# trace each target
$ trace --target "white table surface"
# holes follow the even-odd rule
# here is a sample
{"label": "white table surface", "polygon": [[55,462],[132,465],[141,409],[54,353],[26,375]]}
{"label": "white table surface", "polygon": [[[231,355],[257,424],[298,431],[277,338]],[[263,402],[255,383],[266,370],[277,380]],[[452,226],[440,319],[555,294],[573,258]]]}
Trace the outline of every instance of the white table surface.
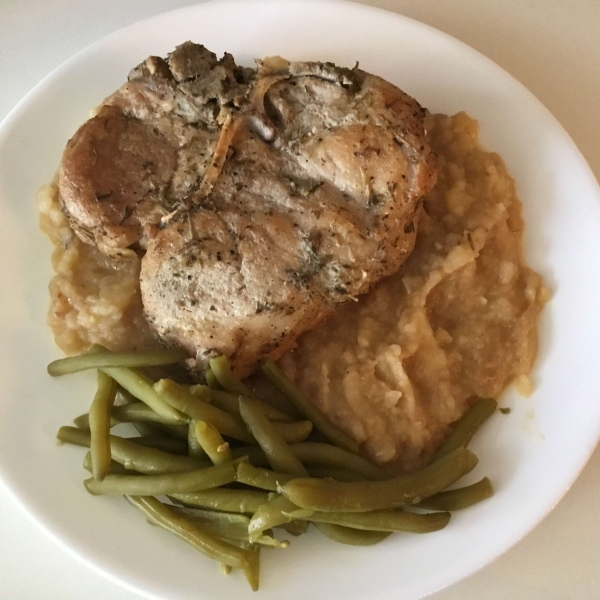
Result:
{"label": "white table surface", "polygon": [[[458,38],[490,57],[523,83],[552,111],[574,140],[600,180],[600,2],[592,0],[368,0],[364,3],[392,10],[423,21]],[[556,508],[530,535],[492,564],[467,579],[431,597],[435,600],[507,599],[552,600],[600,598],[600,450],[596,451],[576,483]],[[0,0],[0,121],[35,83],[74,53],[111,32],[143,18],[194,2],[177,0]],[[88,599],[133,600],[140,597],[107,580],[73,559],[36,528],[11,500],[0,485],[0,599]]]}

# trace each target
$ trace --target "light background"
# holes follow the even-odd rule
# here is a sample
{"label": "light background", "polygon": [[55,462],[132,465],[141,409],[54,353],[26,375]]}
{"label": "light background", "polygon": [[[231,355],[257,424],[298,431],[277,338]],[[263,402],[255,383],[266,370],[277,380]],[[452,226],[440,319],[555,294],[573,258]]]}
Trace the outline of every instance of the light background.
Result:
{"label": "light background", "polygon": [[[555,115],[575,141],[595,173],[600,179],[600,2],[594,0],[368,0],[363,3],[395,11],[424,22],[454,36],[491,58],[529,88]],[[430,597],[434,600],[555,600],[600,598],[600,453],[598,449],[572,489],[537,529],[501,558],[471,577]],[[159,12],[194,3],[184,0],[0,0],[0,120],[40,79],[73,54],[112,31]],[[6,492],[0,486],[0,599],[97,599],[134,600],[140,597],[117,586],[75,561],[40,532],[14,505]],[[576,397],[564,399],[576,404]]]}

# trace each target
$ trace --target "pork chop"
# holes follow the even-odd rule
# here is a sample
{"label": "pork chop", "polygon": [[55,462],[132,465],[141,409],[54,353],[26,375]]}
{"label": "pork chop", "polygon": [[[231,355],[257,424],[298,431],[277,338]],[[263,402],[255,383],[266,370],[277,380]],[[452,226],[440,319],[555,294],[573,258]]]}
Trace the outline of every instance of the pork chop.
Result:
{"label": "pork chop", "polygon": [[[257,71],[240,70],[231,59],[216,61],[213,54],[201,70],[193,67],[177,78],[173,59],[179,48],[165,61],[150,59],[161,68],[141,67],[142,73],[108,99],[98,115],[83,125],[66,149],[61,166],[60,191],[64,209],[79,236],[106,253],[142,252],[140,283],[146,318],[164,342],[187,349],[191,366],[202,369],[211,355],[226,354],[238,376],[248,375],[266,357],[276,359],[293,346],[297,336],[327,319],[341,303],[355,299],[381,278],[396,272],[414,247],[420,200],[435,183],[435,165],[424,127],[425,108],[390,83],[358,69],[343,69],[329,63],[290,63],[280,58],[258,61]],[[228,70],[219,94],[204,92],[216,68]],[[179,110],[181,95],[193,109],[188,115]],[[156,165],[146,177],[145,159]],[[106,118],[116,132],[99,122]]]}

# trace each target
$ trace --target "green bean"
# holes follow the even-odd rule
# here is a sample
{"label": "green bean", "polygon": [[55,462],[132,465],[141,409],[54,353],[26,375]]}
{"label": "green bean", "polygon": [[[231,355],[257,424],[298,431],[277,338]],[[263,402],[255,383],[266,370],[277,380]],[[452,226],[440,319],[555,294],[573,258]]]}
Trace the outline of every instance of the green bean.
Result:
{"label": "green bean", "polygon": [[111,461],[110,430],[110,415],[117,391],[117,383],[107,375],[99,371],[97,375],[98,387],[90,408],[89,418],[90,432],[90,452],[92,460],[92,474],[94,479],[101,480],[106,476]]}
{"label": "green bean", "polygon": [[[239,394],[236,394],[220,390],[210,389],[209,393],[210,399],[210,403],[232,414],[239,414]],[[264,401],[252,396],[255,401],[259,403],[261,411],[272,421],[279,422],[289,422],[294,421],[293,417]],[[193,394],[199,386],[193,386],[189,389]]]}
{"label": "green bean", "polygon": [[198,458],[207,456],[203,449],[198,440],[195,430],[196,421],[192,420],[188,426],[188,451],[189,455]]}
{"label": "green bean", "polygon": [[[312,522],[318,522],[339,525],[355,529],[374,531],[398,531],[414,533],[426,533],[440,530],[446,526],[450,518],[450,512],[439,512],[424,514],[412,513],[399,510],[380,510],[370,512],[356,513],[315,511],[312,515],[301,514],[303,519]],[[294,517],[293,512],[289,516]]]}
{"label": "green bean", "polygon": [[275,364],[272,360],[267,360],[261,367],[262,372],[284,393],[293,406],[295,406],[307,419],[311,421],[316,429],[329,441],[333,444],[353,453],[358,453],[359,450],[358,445],[352,438],[332,423],[310,402],[304,396],[296,386]]}
{"label": "green bean", "polygon": [[218,429],[221,434],[243,441],[254,441],[241,419],[237,415],[232,415],[203,401],[169,379],[163,379],[156,383],[154,387],[159,397],[171,406],[193,419],[206,421]]}
{"label": "green bean", "polygon": [[275,429],[287,444],[295,444],[303,442],[310,436],[313,426],[311,422],[306,420],[293,422],[286,422],[284,423],[280,422],[272,423]]}
{"label": "green bean", "polygon": [[[392,477],[388,472],[363,458],[331,445],[317,442],[303,442],[296,444],[290,444],[289,448],[297,459],[308,468],[312,465],[320,467],[327,467],[352,473],[359,477],[353,480],[384,480]],[[242,446],[231,450],[234,457],[248,456],[251,463],[255,466],[263,467],[269,465],[264,454],[258,446]]]}
{"label": "green bean", "polygon": [[154,498],[135,495],[128,495],[127,500],[139,509],[155,524],[171,532],[208,556],[234,568],[247,569],[251,559],[251,554],[232,545],[214,538],[189,521],[177,515],[166,506]]}
{"label": "green bean", "polygon": [[[242,419],[236,414],[231,414],[201,399],[198,394],[202,395],[206,392],[198,392],[199,387],[193,386],[196,391],[192,393],[168,378],[155,383],[154,387],[158,394],[170,405],[195,420],[203,420],[212,425],[223,435],[247,442],[254,442],[254,438],[248,431]],[[303,438],[311,427],[307,421],[293,423],[277,423],[273,424],[284,440],[295,440]],[[204,385],[204,390],[209,390]]]}
{"label": "green bean", "polygon": [[251,546],[248,550],[250,557],[248,566],[244,568],[244,574],[250,586],[253,591],[258,591],[259,587],[260,567],[260,547],[256,546]]}
{"label": "green bean", "polygon": [[491,398],[479,398],[462,418],[458,421],[449,437],[446,441],[438,450],[433,460],[436,460],[447,454],[458,447],[467,447],[472,437],[486,420],[494,413],[497,407],[497,402]]}
{"label": "green bean", "polygon": [[477,457],[471,452],[463,448],[458,448],[421,471],[384,481],[374,481],[349,483],[310,478],[292,480],[281,487],[282,494],[295,504],[303,508],[332,512],[364,512],[381,509],[395,508],[416,503],[443,490],[473,469],[477,463]]}
{"label": "green bean", "polygon": [[221,512],[176,506],[169,507],[174,513],[184,517],[198,525],[208,532],[221,537],[229,537],[235,539],[248,539],[248,526],[250,521],[249,517],[241,514]]}
{"label": "green bean", "polygon": [[307,467],[308,472],[311,477],[330,479],[345,482],[365,481],[364,477],[353,472],[335,468],[315,465]]}
{"label": "green bean", "polygon": [[305,442],[291,445],[290,447],[295,456],[304,464],[318,465],[331,467],[349,471],[369,480],[383,480],[390,479],[391,475],[386,471],[363,458],[350,452],[329,444],[316,442]]}
{"label": "green bean", "polygon": [[[173,454],[188,454],[187,440],[183,440],[179,437],[174,437],[163,435],[165,430],[151,426],[143,422],[134,422],[133,424],[142,437],[130,438],[125,438],[143,446],[147,446],[151,448],[157,448]],[[86,431],[90,431],[88,414],[79,416],[74,420],[77,428]]]}
{"label": "green bean", "polygon": [[232,461],[231,451],[227,442],[225,442],[218,430],[212,425],[205,421],[199,420],[195,422],[194,434],[201,448],[208,456],[215,465],[226,463]]}
{"label": "green bean", "polygon": [[227,512],[238,513],[255,513],[261,505],[265,504],[268,500],[268,494],[264,492],[252,490],[226,489],[210,489],[194,493],[182,494],[172,494],[173,501],[182,503],[189,506],[194,506]]}
{"label": "green bean", "polygon": [[252,466],[270,468],[270,465],[263,450],[257,445],[245,445],[231,448],[232,456],[235,459],[247,456]]}
{"label": "green bean", "polygon": [[270,464],[274,470],[293,475],[300,476],[307,476],[308,474],[306,470],[299,460],[293,455],[288,446],[279,434],[275,427],[260,410],[254,401],[249,398],[240,397],[240,414],[252,434],[264,452]]}
{"label": "green bean", "polygon": [[141,445],[137,441],[141,438],[122,438],[111,436],[111,448],[113,459],[128,468],[148,475],[190,472],[210,466],[207,462],[195,457],[175,455],[153,447]]}
{"label": "green bean", "polygon": [[[241,514],[217,512],[213,511],[195,509],[177,506],[169,506],[174,513],[184,517],[196,524],[208,533],[215,535],[221,538],[244,541],[249,543],[248,527],[251,520],[246,516]],[[271,547],[285,548],[289,546],[289,542],[280,542],[271,535],[262,535],[255,543]]]}
{"label": "green bean", "polygon": [[147,496],[188,493],[209,489],[230,483],[235,480],[235,471],[233,463],[220,465],[186,472],[144,476],[108,475],[102,482],[92,479],[88,479],[83,482],[86,488],[92,495],[138,495]]}
{"label": "green bean", "polygon": [[167,453],[183,456],[188,456],[188,446],[186,441],[171,437],[159,435],[157,436],[146,436],[127,438],[128,440],[138,445],[163,451]]}
{"label": "green bean", "polygon": [[[74,425],[78,428],[86,431],[90,431],[89,417],[89,413],[85,413],[77,417],[73,420]],[[120,422],[111,417],[110,423],[110,427],[114,427]]]}
{"label": "green bean", "polygon": [[[141,446],[134,442],[135,438],[126,439],[115,436],[110,436],[111,454],[113,459],[129,469],[148,474],[156,474],[179,473],[194,471],[208,465],[205,462],[193,457],[175,455],[150,447]],[[90,448],[90,433],[71,427],[61,427],[57,436],[60,441],[74,444]]]}
{"label": "green bean", "polygon": [[[144,422],[133,422],[134,427],[142,437],[150,438],[165,437],[173,437],[170,432],[165,429],[159,425],[155,425]],[[186,446],[186,455],[187,453],[187,439],[185,440]]]}
{"label": "green bean", "polygon": [[[111,459],[108,469],[108,474],[113,474],[134,475],[139,474],[134,471],[130,470],[126,468],[122,465]],[[92,471],[92,461],[90,452],[88,451],[84,458],[83,465],[85,469],[91,473]]]}
{"label": "green bean", "polygon": [[307,532],[309,525],[307,521],[301,520],[303,521],[292,521],[288,523],[282,523],[276,527],[282,529],[288,533],[294,536],[299,536]]}
{"label": "green bean", "polygon": [[165,433],[174,438],[184,441],[188,442],[189,429],[187,424],[173,425],[163,423],[159,424],[159,426]]}
{"label": "green bean", "polygon": [[337,525],[324,523],[316,523],[312,523],[322,534],[336,542],[349,545],[360,546],[367,546],[376,544],[382,541],[391,535],[391,532],[387,532],[369,531],[354,529]]}
{"label": "green bean", "polygon": [[[161,425],[168,425],[178,427],[181,421],[175,421],[170,418],[165,418],[158,414],[144,403],[135,400],[132,402],[124,405],[114,406],[112,410],[111,421],[111,428],[121,423],[155,423]],[[74,423],[79,429],[89,430],[89,414],[84,414],[74,419]],[[181,437],[179,433],[176,437]]]}
{"label": "green bean", "polygon": [[415,506],[432,510],[453,511],[463,509],[493,496],[494,490],[490,480],[486,477],[474,484],[464,487],[438,493],[422,501]]}
{"label": "green bean", "polygon": [[288,514],[298,511],[298,507],[290,502],[288,499],[280,495],[276,495],[270,499],[265,504],[261,505],[251,518],[248,530],[251,542],[257,539],[267,530],[295,520]]}
{"label": "green bean", "polygon": [[186,419],[176,410],[168,404],[157,394],[146,376],[132,369],[117,367],[100,369],[114,379],[124,388],[131,393],[137,398],[146,404],[165,419],[169,419],[175,423],[181,423]]}
{"label": "green bean", "polygon": [[115,402],[115,406],[121,406],[137,402],[137,399],[131,393],[119,386],[117,392],[116,400]]}
{"label": "green bean", "polygon": [[206,382],[208,387],[212,389],[218,390],[222,389],[218,381],[210,367],[205,370],[205,376]]}
{"label": "green bean", "polygon": [[166,418],[160,415],[143,402],[135,402],[129,404],[118,406],[113,408],[112,415],[117,422],[145,422],[172,425],[176,425],[181,423],[181,419],[175,420],[171,418]]}
{"label": "green bean", "polygon": [[86,353],[53,361],[48,365],[47,370],[50,375],[54,377],[90,369],[100,369],[114,367],[141,367],[171,364],[189,357],[186,352],[179,350],[138,351],[123,353],[110,352],[103,348],[100,352]]}
{"label": "green bean", "polygon": [[68,443],[89,448],[91,437],[89,431],[82,430],[71,426],[62,426],[57,433],[57,438],[60,443]]}
{"label": "green bean", "polygon": [[241,462],[236,468],[236,480],[240,483],[254,487],[271,491],[277,492],[280,485],[294,478],[294,476],[282,473],[279,473],[265,469],[257,468],[248,463]]}
{"label": "green bean", "polygon": [[209,360],[210,368],[222,388],[226,391],[245,396],[252,396],[252,393],[247,386],[246,386],[235,377],[232,372],[228,360],[226,356],[220,356]]}

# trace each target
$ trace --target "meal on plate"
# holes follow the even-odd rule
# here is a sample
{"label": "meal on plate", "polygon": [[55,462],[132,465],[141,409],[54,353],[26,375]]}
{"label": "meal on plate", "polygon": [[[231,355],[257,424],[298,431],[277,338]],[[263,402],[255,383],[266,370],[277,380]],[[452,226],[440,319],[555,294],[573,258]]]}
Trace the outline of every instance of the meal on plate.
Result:
{"label": "meal on plate", "polygon": [[[49,370],[53,374],[99,367],[98,391],[89,414],[77,419],[78,428],[62,428],[58,438],[92,448],[86,464],[94,476],[85,483],[91,493],[124,494],[154,521],[231,567],[241,567],[256,588],[260,545],[286,546],[271,534],[275,526],[297,535],[311,522],[327,536],[352,544],[376,543],[393,531],[433,531],[447,524],[448,510],[468,505],[492,493],[487,479],[456,493],[442,491],[472,469],[477,459],[464,447],[479,424],[496,408],[495,398],[513,381],[526,393],[537,346],[537,318],[549,296],[540,277],[523,260],[521,206],[501,157],[480,147],[476,122],[465,114],[433,115],[397,87],[375,75],[323,62],[290,62],[278,57],[258,61],[255,69],[239,67],[229,53],[220,58],[202,46],[186,41],[165,59],[151,56],[130,72],[127,82],[104,101],[66,144],[56,181],[38,193],[41,225],[54,244],[49,322],[59,347],[76,357],[56,362]],[[111,424],[133,422],[142,436],[134,442],[108,434]],[[406,504],[441,512],[404,511]],[[180,507],[155,500],[165,494]]]}

